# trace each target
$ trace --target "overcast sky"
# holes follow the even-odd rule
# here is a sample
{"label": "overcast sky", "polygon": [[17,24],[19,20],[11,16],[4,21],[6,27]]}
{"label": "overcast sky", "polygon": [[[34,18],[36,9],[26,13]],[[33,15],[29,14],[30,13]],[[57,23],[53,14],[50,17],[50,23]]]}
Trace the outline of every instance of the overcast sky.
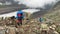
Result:
{"label": "overcast sky", "polygon": [[59,0],[17,0],[15,1],[19,1],[19,3],[25,4],[27,6],[34,8],[38,7],[42,7],[43,9],[44,5],[49,4],[54,4]]}

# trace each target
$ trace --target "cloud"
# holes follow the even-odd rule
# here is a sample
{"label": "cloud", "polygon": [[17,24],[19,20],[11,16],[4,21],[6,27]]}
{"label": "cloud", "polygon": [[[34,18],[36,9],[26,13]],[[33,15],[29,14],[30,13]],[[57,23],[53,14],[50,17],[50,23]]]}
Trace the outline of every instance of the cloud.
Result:
{"label": "cloud", "polygon": [[29,13],[31,14],[35,12],[39,11],[41,10],[35,9],[26,9],[21,11]]}
{"label": "cloud", "polygon": [[[16,13],[18,12],[11,12],[13,13],[9,13],[0,15],[0,17],[7,17],[16,16]],[[12,15],[11,16],[11,14],[12,14]]]}
{"label": "cloud", "polygon": [[29,7],[32,8],[42,7],[43,8],[45,4],[52,4],[53,3],[54,4],[58,1],[56,0],[16,0],[21,2],[20,3],[24,4]]}
{"label": "cloud", "polygon": [[[5,14],[0,15],[0,17],[5,17],[3,18],[8,17],[15,16],[16,18],[17,11],[16,11],[14,12],[13,12]],[[30,13],[31,14],[35,12],[39,11],[41,10],[31,9],[27,9],[25,10],[21,10],[24,12]],[[11,16],[11,14],[12,14],[12,15]]]}

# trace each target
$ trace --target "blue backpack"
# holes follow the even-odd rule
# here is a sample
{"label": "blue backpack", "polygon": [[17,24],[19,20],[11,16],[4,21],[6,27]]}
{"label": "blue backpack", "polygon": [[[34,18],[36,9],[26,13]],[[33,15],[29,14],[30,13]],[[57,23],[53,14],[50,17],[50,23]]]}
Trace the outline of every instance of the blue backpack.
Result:
{"label": "blue backpack", "polygon": [[19,19],[23,19],[23,13],[20,9],[17,13],[17,14],[16,18]]}

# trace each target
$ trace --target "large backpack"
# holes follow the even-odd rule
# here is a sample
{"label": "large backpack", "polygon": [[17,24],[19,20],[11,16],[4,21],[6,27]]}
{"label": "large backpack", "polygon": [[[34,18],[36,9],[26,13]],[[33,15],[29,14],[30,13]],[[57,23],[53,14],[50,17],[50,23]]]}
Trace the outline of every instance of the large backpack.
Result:
{"label": "large backpack", "polygon": [[22,11],[18,11],[17,14],[17,19],[22,19],[23,17],[23,12]]}

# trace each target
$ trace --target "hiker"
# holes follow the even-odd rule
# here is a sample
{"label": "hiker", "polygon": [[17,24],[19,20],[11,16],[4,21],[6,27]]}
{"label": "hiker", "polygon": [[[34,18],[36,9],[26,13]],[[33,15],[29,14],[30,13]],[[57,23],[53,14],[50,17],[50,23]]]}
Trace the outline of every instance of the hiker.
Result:
{"label": "hiker", "polygon": [[15,22],[15,16],[11,16],[13,17],[10,17],[12,22],[12,25],[15,25],[16,20]]}
{"label": "hiker", "polygon": [[23,13],[20,9],[17,13],[16,20],[17,18],[17,24],[18,26],[22,25]]}
{"label": "hiker", "polygon": [[10,18],[14,20],[15,18],[15,16],[13,16]]}
{"label": "hiker", "polygon": [[27,25],[30,21],[27,17],[25,25],[26,23]]}
{"label": "hiker", "polygon": [[43,22],[43,18],[40,17],[39,21],[42,23]]}

